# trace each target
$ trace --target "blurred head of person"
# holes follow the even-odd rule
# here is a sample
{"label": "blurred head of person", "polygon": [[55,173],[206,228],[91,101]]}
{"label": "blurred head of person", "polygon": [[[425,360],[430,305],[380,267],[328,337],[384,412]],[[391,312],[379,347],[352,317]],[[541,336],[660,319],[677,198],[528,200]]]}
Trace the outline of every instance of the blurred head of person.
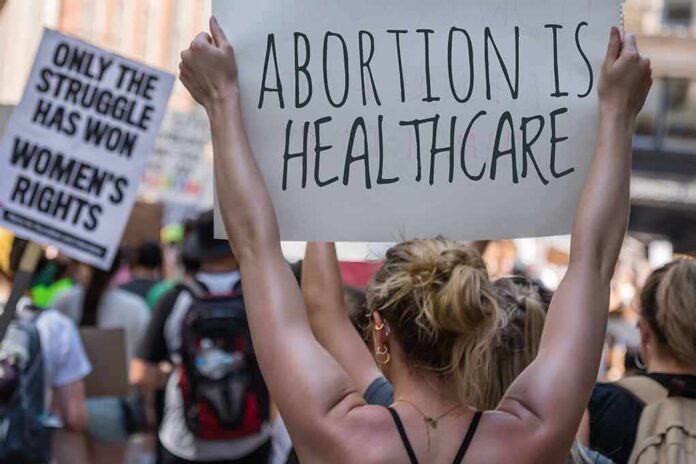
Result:
{"label": "blurred head of person", "polygon": [[163,255],[159,243],[152,241],[148,241],[141,244],[137,249],[132,272],[136,275],[140,274],[152,278],[157,278],[161,270],[163,262]]}
{"label": "blurred head of person", "polygon": [[641,335],[641,354],[649,372],[678,373],[687,373],[696,374],[696,259],[680,259],[658,269],[649,276],[642,290],[640,297],[641,318],[639,324]]}
{"label": "blurred head of person", "polygon": [[398,390],[399,383],[409,378],[417,382],[428,382],[449,400],[473,405],[480,404],[486,388],[492,381],[486,376],[495,370],[490,366],[493,360],[492,347],[496,333],[504,319],[504,314],[500,308],[494,286],[489,277],[483,261],[478,252],[457,242],[444,239],[406,241],[397,245],[387,252],[383,267],[373,277],[367,292],[367,307],[372,317],[371,331],[374,339],[375,357],[386,376]]}
{"label": "blurred head of person", "polygon": [[491,381],[486,385],[481,385],[483,390],[480,403],[476,405],[480,409],[491,410],[496,408],[509,387],[519,375],[537,356],[549,303],[548,292],[523,276],[499,278],[493,284],[500,306],[505,316],[506,323],[497,333],[492,343],[491,362],[488,367],[493,370],[485,376]]}
{"label": "blurred head of person", "polygon": [[199,272],[201,266],[199,261],[194,257],[189,256],[183,253],[182,253],[180,257],[181,264],[184,270],[184,274],[186,278],[192,278],[195,274]]}
{"label": "blurred head of person", "polygon": [[366,311],[366,292],[360,288],[349,286],[344,286],[343,289],[344,305],[352,323],[356,331],[358,332],[368,345],[372,342],[367,328]]}
{"label": "blurred head of person", "polygon": [[212,210],[201,214],[195,222],[190,225],[183,245],[182,256],[185,260],[189,260],[190,264],[197,263],[200,271],[211,273],[217,273],[234,271],[238,269],[238,263],[227,240],[216,240],[214,237],[214,215]]}
{"label": "blurred head of person", "polygon": [[117,253],[110,268],[105,270],[89,266],[89,275],[86,279],[82,309],[82,315],[79,326],[96,326],[97,322],[98,308],[103,296],[111,289],[111,284],[114,277],[120,268],[122,259],[120,253]]}

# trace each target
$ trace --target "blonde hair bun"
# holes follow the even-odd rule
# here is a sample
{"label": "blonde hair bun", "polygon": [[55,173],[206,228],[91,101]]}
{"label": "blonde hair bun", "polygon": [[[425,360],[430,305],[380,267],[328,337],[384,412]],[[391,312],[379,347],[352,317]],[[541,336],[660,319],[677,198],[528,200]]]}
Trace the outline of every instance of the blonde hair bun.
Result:
{"label": "blonde hair bun", "polygon": [[379,311],[390,324],[402,350],[413,366],[436,374],[444,378],[456,378],[463,399],[476,398],[486,381],[487,366],[490,362],[490,345],[502,319],[495,292],[480,254],[475,250],[455,241],[438,238],[430,240],[416,240],[400,243],[388,251],[383,268],[375,275],[367,292],[368,308],[372,311]]}

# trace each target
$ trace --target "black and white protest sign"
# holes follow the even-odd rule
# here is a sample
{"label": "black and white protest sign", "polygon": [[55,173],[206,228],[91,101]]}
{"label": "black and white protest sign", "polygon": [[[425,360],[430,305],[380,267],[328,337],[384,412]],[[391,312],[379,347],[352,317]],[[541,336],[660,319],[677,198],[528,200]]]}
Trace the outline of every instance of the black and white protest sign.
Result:
{"label": "black and white protest sign", "polygon": [[552,235],[568,232],[589,166],[598,129],[597,84],[611,26],[619,26],[621,0],[584,1],[572,0],[359,0],[347,1],[301,0],[213,0],[214,12],[235,49],[246,125],[259,164],[271,192],[284,240],[392,241],[401,237],[444,235],[466,239]]}
{"label": "black and white protest sign", "polygon": [[129,60],[54,31],[45,30],[22,100],[15,110],[0,144],[0,226],[11,229],[18,235],[42,243],[52,243],[72,258],[103,268],[110,266],[137,193],[141,175],[159,129],[174,82],[172,75]]}

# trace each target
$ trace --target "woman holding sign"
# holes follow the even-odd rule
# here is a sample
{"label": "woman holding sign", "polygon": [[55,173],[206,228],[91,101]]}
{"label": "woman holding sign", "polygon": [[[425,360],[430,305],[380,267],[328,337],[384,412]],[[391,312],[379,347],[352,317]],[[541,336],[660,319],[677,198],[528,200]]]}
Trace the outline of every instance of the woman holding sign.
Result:
{"label": "woman holding sign", "polygon": [[214,18],[210,36],[202,32],[182,54],[181,79],[196,100],[206,108],[211,122],[218,191],[227,232],[240,265],[250,326],[262,371],[290,431],[301,462],[390,463],[560,462],[566,457],[595,381],[605,333],[610,281],[628,220],[633,122],[645,100],[652,81],[649,61],[639,56],[634,37],[612,30],[600,84],[601,128],[591,172],[576,215],[569,270],[551,304],[537,358],[509,388],[496,410],[483,413],[470,408],[466,392],[459,388],[464,375],[488,359],[487,344],[497,327],[499,314],[491,284],[479,257],[456,243],[444,240],[412,241],[399,244],[388,253],[385,265],[369,287],[368,306],[381,342],[375,349],[394,387],[396,401],[391,408],[367,406],[343,368],[316,342],[308,323],[300,290],[282,255],[274,209],[246,135],[241,111],[234,52]]}

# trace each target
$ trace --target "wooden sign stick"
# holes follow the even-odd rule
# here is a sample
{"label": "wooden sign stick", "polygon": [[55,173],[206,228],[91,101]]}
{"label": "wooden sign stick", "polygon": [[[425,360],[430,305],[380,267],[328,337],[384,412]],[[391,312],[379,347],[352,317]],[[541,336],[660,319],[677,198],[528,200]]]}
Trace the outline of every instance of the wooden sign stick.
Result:
{"label": "wooden sign stick", "polygon": [[35,242],[29,241],[22,255],[19,268],[14,276],[12,290],[8,301],[0,317],[0,342],[4,339],[8,327],[10,323],[14,318],[19,300],[24,296],[29,287],[39,261],[43,252],[42,247]]}

